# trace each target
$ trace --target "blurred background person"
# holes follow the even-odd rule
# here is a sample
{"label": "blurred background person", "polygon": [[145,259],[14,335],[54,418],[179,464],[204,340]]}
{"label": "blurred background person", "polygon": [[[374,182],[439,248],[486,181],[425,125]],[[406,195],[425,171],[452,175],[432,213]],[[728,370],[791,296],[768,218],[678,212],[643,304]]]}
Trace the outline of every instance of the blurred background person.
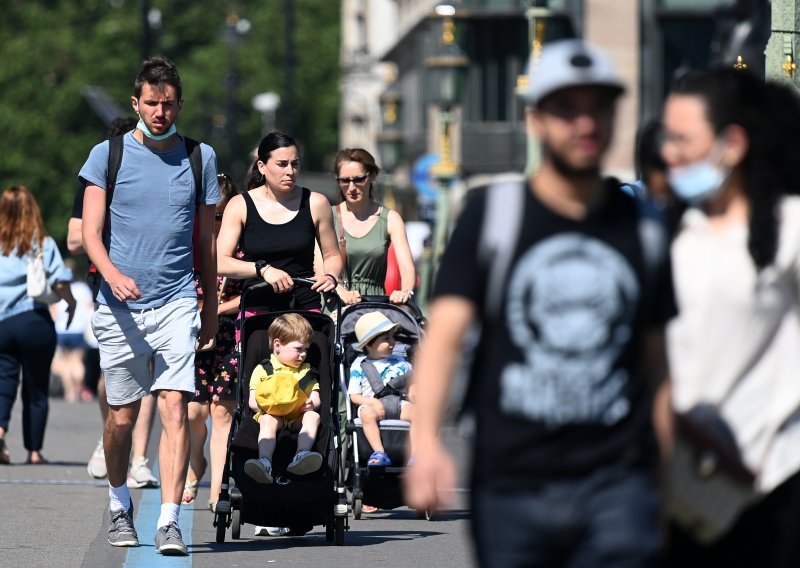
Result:
{"label": "blurred background person", "polygon": [[28,260],[41,251],[48,282],[56,294],[67,302],[68,324],[75,310],[75,300],[71,293],[63,261],[54,240],[47,235],[38,204],[26,187],[19,185],[6,188],[0,197],[0,464],[10,464],[10,457],[4,441],[22,372],[22,421],[24,446],[28,452],[26,464],[39,464],[47,461],[41,453],[49,409],[49,387],[50,367],[56,346],[55,326],[46,304],[37,303],[27,295]]}
{"label": "blurred background person", "polygon": [[[209,507],[214,510],[221,489],[222,477],[227,449],[227,441],[236,402],[238,378],[238,362],[236,351],[235,321],[238,313],[241,290],[241,281],[218,276],[216,291],[204,291],[200,285],[199,275],[195,274],[199,302],[213,301],[218,304],[219,324],[214,348],[197,352],[195,359],[195,395],[188,407],[190,431],[190,461],[182,501],[188,504],[195,500],[199,483],[205,473],[207,462],[203,451],[208,434],[206,421],[211,416],[211,435],[209,445],[211,472]],[[237,195],[238,191],[231,177],[224,173],[217,175],[221,192],[221,201],[216,205],[215,224],[218,234],[222,221],[223,213],[230,199]]]}
{"label": "blurred background person", "polygon": [[[800,102],[794,87],[768,83],[748,72],[728,69],[686,75],[678,80],[664,107],[663,155],[669,170],[669,182],[678,197],[691,206],[683,216],[671,250],[679,314],[667,329],[673,400],[679,432],[671,473],[670,509],[684,524],[673,526],[669,561],[672,566],[800,566],[800,389],[800,198],[786,194],[797,193],[796,165],[800,162],[800,151],[796,139],[800,126]],[[695,459],[711,455],[714,461]]]}
{"label": "blurred background person", "polygon": [[[57,348],[51,366],[51,373],[60,379],[63,385],[65,401],[72,403],[93,398],[93,394],[84,388],[85,365],[84,361],[87,348],[86,334],[90,332],[90,320],[94,307],[93,293],[87,284],[74,278],[75,263],[70,259],[65,259],[65,274],[76,302],[75,313],[69,313],[67,301],[62,300],[52,305],[50,311],[55,323],[57,335]],[[73,320],[68,324],[69,317]]]}
{"label": "blurred background person", "polygon": [[[398,213],[374,201],[373,194],[374,183],[380,171],[373,156],[361,147],[340,150],[335,159],[335,173],[342,197],[342,202],[334,207],[334,223],[344,266],[342,276],[337,291],[346,304],[359,303],[362,295],[381,296],[388,295],[391,303],[406,303],[413,297],[416,278],[415,267],[403,220]],[[389,245],[393,246],[400,274],[400,290],[388,291],[384,287],[388,263]]]}

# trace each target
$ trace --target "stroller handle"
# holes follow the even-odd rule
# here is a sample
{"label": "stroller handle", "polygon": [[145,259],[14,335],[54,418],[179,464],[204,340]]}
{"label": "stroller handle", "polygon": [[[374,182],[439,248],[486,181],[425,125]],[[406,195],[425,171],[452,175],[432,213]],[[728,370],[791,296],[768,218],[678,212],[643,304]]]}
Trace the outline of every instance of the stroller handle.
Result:
{"label": "stroller handle", "polygon": [[[361,295],[361,302],[389,303],[389,295]],[[396,304],[399,305],[408,307],[413,313],[415,318],[419,319],[423,319],[424,315],[418,305],[414,301],[410,301],[405,304]]]}
{"label": "stroller handle", "polygon": [[[314,285],[317,281],[310,278],[293,277],[292,280],[296,286],[310,287]],[[262,281],[246,288],[250,292],[251,292],[272,286],[266,281]],[[321,292],[327,301],[329,297],[336,296],[338,299],[338,293],[334,290],[325,292]]]}

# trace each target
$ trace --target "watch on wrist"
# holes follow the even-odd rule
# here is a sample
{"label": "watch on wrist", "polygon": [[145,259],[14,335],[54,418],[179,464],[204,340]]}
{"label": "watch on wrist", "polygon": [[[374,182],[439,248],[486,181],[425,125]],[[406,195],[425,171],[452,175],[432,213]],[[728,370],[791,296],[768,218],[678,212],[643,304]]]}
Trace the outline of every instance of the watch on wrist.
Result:
{"label": "watch on wrist", "polygon": [[267,262],[263,260],[256,260],[255,265],[256,276],[259,280],[263,278],[262,274],[262,270],[269,265],[268,264]]}

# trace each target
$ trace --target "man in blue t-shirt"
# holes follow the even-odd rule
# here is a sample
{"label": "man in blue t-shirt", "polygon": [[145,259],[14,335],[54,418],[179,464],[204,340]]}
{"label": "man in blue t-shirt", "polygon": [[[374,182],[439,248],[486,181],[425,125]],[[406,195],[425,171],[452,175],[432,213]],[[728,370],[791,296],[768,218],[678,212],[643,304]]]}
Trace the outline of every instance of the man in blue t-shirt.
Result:
{"label": "man in blue t-shirt", "polygon": [[212,148],[201,143],[202,187],[196,187],[184,139],[176,133],[175,122],[183,104],[181,81],[174,63],[160,56],[146,60],[136,79],[131,104],[140,118],[136,129],[124,135],[122,160],[107,212],[108,141],[94,147],[78,175],[85,186],[82,234],[85,250],[103,278],[92,323],[99,346],[109,408],[104,434],[111,514],[108,539],[113,546],[136,546],[140,543],[133,522],[133,506],[126,483],[132,432],[141,401],[149,392],[156,397],[164,431],[159,450],[162,503],[155,540],[157,552],[169,555],[188,554],[178,524],[178,515],[188,462],[189,435],[186,404],[194,391],[194,343],[208,344],[217,332],[217,315],[214,303],[205,303],[199,315],[193,276],[193,227],[196,218],[199,225],[198,252],[203,289],[216,287],[214,212],[221,195],[216,176],[216,158]]}

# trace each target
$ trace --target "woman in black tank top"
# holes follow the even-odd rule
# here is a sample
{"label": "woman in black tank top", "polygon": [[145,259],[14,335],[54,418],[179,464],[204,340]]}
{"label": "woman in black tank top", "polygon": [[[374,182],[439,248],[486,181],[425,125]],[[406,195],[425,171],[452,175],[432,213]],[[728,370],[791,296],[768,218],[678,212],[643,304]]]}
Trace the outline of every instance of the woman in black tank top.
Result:
{"label": "woman in black tank top", "polygon": [[[334,290],[341,270],[341,261],[334,231],[331,210],[327,198],[306,188],[295,185],[299,162],[297,145],[291,137],[273,131],[262,140],[258,149],[258,158],[251,173],[250,190],[232,199],[225,210],[218,241],[218,270],[220,275],[238,279],[264,280],[270,284],[274,293],[256,294],[248,300],[248,309],[274,311],[292,308],[297,309],[320,309],[319,292]],[[322,254],[324,275],[314,276],[314,255],[315,243],[319,243]],[[311,278],[317,281],[311,288],[298,288],[293,295],[293,277]],[[233,255],[238,243],[244,254],[244,260],[235,259]]]}

